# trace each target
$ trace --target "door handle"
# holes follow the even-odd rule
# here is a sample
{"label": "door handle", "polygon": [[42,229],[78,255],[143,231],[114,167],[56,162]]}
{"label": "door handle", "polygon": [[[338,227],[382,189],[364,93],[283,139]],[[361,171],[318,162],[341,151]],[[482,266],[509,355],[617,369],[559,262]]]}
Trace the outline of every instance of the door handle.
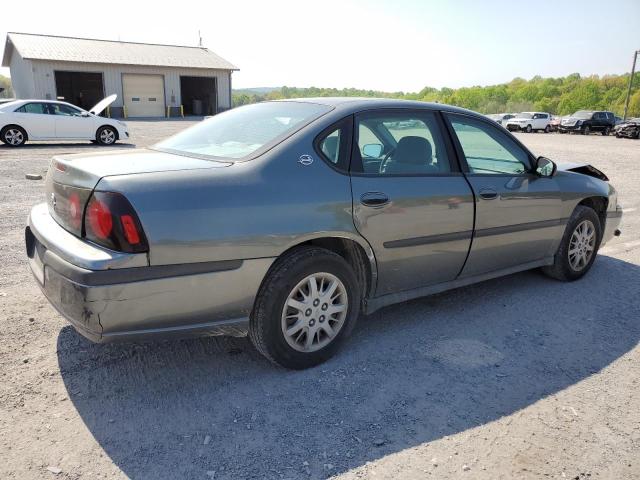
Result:
{"label": "door handle", "polygon": [[498,196],[498,192],[492,189],[481,189],[479,193],[481,198],[488,200],[496,199]]}
{"label": "door handle", "polygon": [[370,207],[381,207],[389,203],[389,197],[385,194],[381,192],[368,192],[361,195],[360,200],[361,204]]}

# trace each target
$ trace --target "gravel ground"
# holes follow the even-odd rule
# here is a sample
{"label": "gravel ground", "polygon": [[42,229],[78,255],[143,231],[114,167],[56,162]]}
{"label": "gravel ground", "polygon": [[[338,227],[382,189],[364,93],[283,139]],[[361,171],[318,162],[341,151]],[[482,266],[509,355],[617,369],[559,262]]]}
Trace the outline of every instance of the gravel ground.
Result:
{"label": "gravel ground", "polygon": [[[625,207],[623,235],[604,248],[588,277],[569,285],[553,281],[536,272],[523,273],[391,307],[362,320],[344,350],[327,364],[304,372],[281,371],[262,359],[245,339],[203,339],[131,345],[93,345],[75,333],[45,301],[32,280],[23,255],[23,227],[29,208],[43,198],[43,182],[25,180],[25,173],[43,173],[52,154],[99,148],[88,144],[28,145],[21,149],[0,148],[0,427],[0,479],[73,478],[198,478],[207,479],[274,478],[467,478],[471,479],[534,478],[609,479],[640,478],[640,350],[638,342],[640,335],[640,142],[609,137],[524,134],[519,137],[537,153],[562,161],[590,161],[610,176]],[[129,122],[137,146],[147,145],[190,124],[189,122]]]}

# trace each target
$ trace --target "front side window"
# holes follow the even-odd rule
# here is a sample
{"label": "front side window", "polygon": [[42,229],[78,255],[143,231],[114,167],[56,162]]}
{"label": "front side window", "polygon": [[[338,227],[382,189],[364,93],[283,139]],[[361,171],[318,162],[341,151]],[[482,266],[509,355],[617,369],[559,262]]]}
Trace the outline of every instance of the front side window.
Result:
{"label": "front side window", "polygon": [[443,174],[451,173],[450,161],[438,125],[435,114],[431,112],[411,112],[403,113],[391,112],[363,114],[357,118],[357,148],[361,158],[361,169],[363,173],[386,175]]}
{"label": "front side window", "polygon": [[241,159],[250,157],[271,147],[305,125],[331,110],[329,106],[305,102],[281,101],[253,104],[233,109],[215,116],[183,131],[172,137],[155,145],[154,149],[182,155],[204,158]]}
{"label": "front side window", "polygon": [[469,117],[450,115],[449,119],[461,146],[471,173],[476,174],[523,174],[529,170],[529,155],[520,147],[505,133],[491,125]]}
{"label": "front side window", "polygon": [[28,103],[19,108],[14,111],[22,113],[39,114],[47,114],[46,106],[42,103]]}
{"label": "front side window", "polygon": [[55,104],[51,103],[53,104],[49,104],[49,114],[68,116],[77,116],[81,114],[80,110],[74,108],[63,104]]}

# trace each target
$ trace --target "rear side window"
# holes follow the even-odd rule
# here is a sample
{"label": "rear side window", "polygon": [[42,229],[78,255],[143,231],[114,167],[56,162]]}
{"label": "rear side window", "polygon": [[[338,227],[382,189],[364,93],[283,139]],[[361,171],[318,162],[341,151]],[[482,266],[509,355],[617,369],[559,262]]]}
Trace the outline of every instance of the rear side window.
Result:
{"label": "rear side window", "polygon": [[44,103],[28,103],[19,108],[14,111],[22,113],[41,114],[46,114],[48,113]]}
{"label": "rear side window", "polygon": [[529,170],[529,155],[506,134],[497,128],[478,120],[469,117],[454,115],[447,115],[458,139],[471,173],[476,174],[523,174]]}
{"label": "rear side window", "polygon": [[333,125],[321,133],[316,139],[315,144],[317,152],[330,164],[342,170],[348,170],[349,156],[351,137],[351,133],[352,117],[348,117]]}

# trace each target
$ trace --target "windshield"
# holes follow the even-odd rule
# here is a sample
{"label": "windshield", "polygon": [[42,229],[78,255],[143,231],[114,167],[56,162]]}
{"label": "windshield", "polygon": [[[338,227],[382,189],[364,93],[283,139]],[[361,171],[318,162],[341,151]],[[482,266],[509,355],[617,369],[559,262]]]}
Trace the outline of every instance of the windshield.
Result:
{"label": "windshield", "polygon": [[250,155],[260,149],[266,149],[274,145],[298,129],[331,109],[325,105],[302,102],[265,102],[237,108],[217,115],[181,132],[174,136],[155,145],[155,149],[181,154],[202,157],[213,157],[227,159],[241,159]]}
{"label": "windshield", "polygon": [[517,115],[518,119],[519,118],[531,119],[532,118],[532,114],[527,112],[522,112]]}
{"label": "windshield", "polygon": [[587,119],[591,118],[593,112],[589,111],[577,111],[571,116],[575,118]]}

